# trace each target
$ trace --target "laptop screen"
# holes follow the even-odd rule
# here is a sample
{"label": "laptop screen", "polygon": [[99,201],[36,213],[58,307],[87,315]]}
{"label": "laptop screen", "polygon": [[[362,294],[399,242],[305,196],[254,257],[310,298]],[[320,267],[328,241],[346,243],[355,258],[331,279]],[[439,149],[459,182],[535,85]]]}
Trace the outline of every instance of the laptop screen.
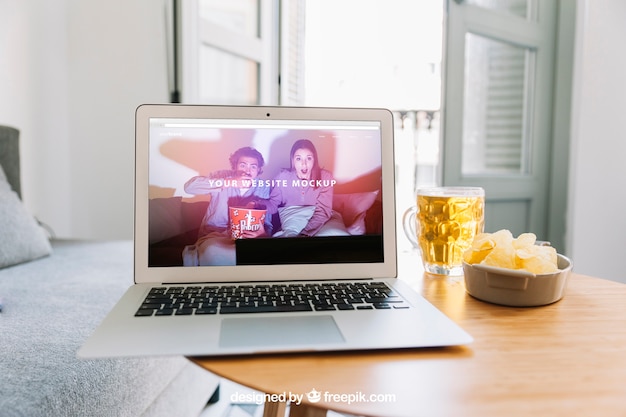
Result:
{"label": "laptop screen", "polygon": [[[393,208],[393,168],[389,169],[389,148],[393,152],[391,139],[386,137],[391,129],[389,112],[378,110],[322,109],[167,105],[139,107],[137,118],[137,177],[136,262],[141,270],[177,270],[204,278],[213,271],[228,275],[235,270],[261,272],[268,268],[279,276],[281,270],[312,269],[323,275],[338,267],[347,269],[337,278],[363,275],[358,266],[395,264],[395,229],[391,243],[386,228],[395,228]],[[384,201],[391,197],[391,205]]]}

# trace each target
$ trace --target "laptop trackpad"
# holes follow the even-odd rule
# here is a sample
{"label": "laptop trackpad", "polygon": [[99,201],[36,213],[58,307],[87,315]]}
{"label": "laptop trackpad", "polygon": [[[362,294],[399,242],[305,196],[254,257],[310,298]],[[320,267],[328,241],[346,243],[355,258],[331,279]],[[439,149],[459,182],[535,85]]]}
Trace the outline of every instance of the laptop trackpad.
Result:
{"label": "laptop trackpad", "polygon": [[300,316],[296,317],[261,317],[227,318],[222,320],[221,330],[219,343],[220,347],[241,347],[292,346],[312,345],[344,342],[344,339],[335,322],[331,316]]}

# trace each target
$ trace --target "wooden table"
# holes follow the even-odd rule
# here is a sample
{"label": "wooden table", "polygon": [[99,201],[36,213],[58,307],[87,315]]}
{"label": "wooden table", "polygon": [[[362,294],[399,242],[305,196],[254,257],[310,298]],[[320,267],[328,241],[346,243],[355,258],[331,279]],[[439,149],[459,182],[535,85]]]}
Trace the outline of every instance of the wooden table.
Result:
{"label": "wooden table", "polygon": [[[193,362],[218,375],[263,393],[306,394],[313,389],[330,394],[311,404],[304,395],[302,405],[290,405],[290,416],[324,416],[328,410],[366,416],[464,416],[626,416],[626,285],[615,282],[573,273],[563,300],[548,306],[529,308],[515,308],[493,305],[474,299],[466,293],[462,277],[437,277],[421,273],[403,275],[418,292],[460,325],[476,339],[473,344],[463,347],[372,352],[279,355],[271,356],[215,358],[190,358]],[[268,402],[265,408],[265,416],[285,414],[285,403]]]}

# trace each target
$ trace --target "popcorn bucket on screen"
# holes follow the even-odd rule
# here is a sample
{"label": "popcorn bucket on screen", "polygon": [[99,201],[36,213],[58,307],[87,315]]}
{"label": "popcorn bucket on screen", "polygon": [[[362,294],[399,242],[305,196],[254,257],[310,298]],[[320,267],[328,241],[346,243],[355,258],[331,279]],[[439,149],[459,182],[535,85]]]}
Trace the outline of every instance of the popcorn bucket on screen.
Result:
{"label": "popcorn bucket on screen", "polygon": [[230,228],[232,239],[239,239],[243,237],[242,234],[248,231],[256,232],[262,228],[265,222],[266,213],[266,209],[255,209],[240,207],[229,207]]}

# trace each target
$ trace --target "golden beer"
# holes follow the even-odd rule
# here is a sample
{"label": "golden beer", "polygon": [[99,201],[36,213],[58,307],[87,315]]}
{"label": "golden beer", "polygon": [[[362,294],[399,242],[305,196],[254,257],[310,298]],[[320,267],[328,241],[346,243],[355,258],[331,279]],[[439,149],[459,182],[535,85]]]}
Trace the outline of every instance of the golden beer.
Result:
{"label": "golden beer", "polygon": [[471,245],[476,234],[482,232],[484,227],[484,192],[482,188],[472,187],[445,187],[432,189],[419,190],[417,198],[416,229],[417,241],[426,271],[434,274],[453,275],[462,274],[462,266],[463,254]]}

